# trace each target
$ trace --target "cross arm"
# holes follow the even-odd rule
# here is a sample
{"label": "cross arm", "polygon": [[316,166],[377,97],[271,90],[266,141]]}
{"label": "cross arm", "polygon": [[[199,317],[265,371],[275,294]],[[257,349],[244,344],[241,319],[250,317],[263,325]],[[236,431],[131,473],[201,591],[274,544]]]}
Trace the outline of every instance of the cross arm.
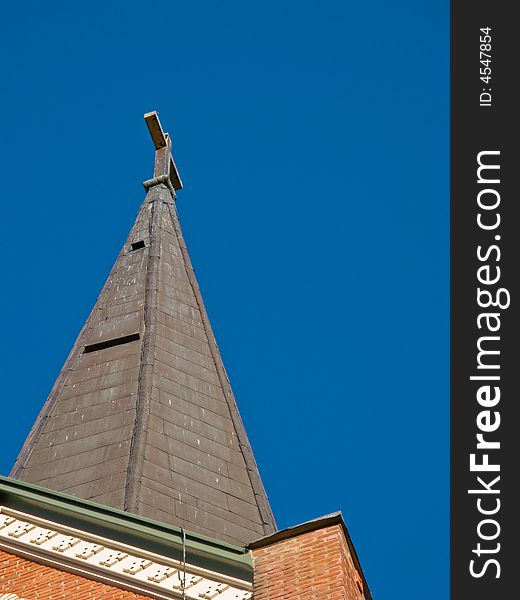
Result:
{"label": "cross arm", "polygon": [[175,190],[182,189],[182,183],[176,166],[171,153],[171,139],[169,134],[164,131],[159,120],[158,113],[154,111],[145,114],[144,118],[153,141],[155,148],[155,156],[154,177],[165,175],[168,176]]}

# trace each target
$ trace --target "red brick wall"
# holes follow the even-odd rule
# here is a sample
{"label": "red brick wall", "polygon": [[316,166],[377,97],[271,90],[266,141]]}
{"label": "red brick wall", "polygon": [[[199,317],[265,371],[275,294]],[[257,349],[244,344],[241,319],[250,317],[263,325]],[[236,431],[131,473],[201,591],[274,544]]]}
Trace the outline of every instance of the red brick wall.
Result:
{"label": "red brick wall", "polygon": [[28,600],[85,600],[89,599],[102,600],[150,600],[149,597],[140,595],[65,572],[18,557],[0,550],[0,593],[13,593]]}
{"label": "red brick wall", "polygon": [[359,574],[356,570],[342,529],[340,525],[333,525],[252,550],[254,569],[254,600],[292,599],[303,600],[364,600],[363,585]]}

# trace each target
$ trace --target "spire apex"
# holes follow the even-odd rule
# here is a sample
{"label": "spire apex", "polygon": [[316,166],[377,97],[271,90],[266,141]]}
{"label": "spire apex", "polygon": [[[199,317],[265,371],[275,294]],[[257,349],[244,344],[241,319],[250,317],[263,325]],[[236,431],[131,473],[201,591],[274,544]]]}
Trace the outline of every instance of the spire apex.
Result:
{"label": "spire apex", "polygon": [[172,185],[175,190],[182,189],[182,183],[171,152],[171,139],[168,133],[164,132],[157,111],[145,113],[144,118],[153,141],[155,148],[154,179],[168,177]]}

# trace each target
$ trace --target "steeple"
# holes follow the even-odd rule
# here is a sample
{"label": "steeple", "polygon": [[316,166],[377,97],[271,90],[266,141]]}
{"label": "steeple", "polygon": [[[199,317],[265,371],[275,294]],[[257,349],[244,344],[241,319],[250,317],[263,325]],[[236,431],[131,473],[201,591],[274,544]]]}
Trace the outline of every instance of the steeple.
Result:
{"label": "steeple", "polygon": [[144,115],[155,146],[154,177],[143,183],[147,193],[128,237],[88,319],[83,328],[12,469],[12,477],[231,542],[244,544],[277,529],[250,445],[209,322],[179,224],[175,203],[176,191],[183,187],[171,154],[171,140],[154,112]]}

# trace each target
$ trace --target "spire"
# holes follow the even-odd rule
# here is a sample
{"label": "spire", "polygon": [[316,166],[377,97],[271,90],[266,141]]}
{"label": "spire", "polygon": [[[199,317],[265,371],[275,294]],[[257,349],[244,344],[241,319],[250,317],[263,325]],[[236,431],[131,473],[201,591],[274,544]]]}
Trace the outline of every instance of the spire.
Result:
{"label": "spire", "polygon": [[154,177],[143,184],[147,192],[135,222],[104,287],[13,466],[12,477],[231,542],[243,544],[277,529],[234,397],[210,325],[182,234],[175,205],[175,191],[183,187],[171,154],[171,140],[154,112],[144,115],[155,146]]}

